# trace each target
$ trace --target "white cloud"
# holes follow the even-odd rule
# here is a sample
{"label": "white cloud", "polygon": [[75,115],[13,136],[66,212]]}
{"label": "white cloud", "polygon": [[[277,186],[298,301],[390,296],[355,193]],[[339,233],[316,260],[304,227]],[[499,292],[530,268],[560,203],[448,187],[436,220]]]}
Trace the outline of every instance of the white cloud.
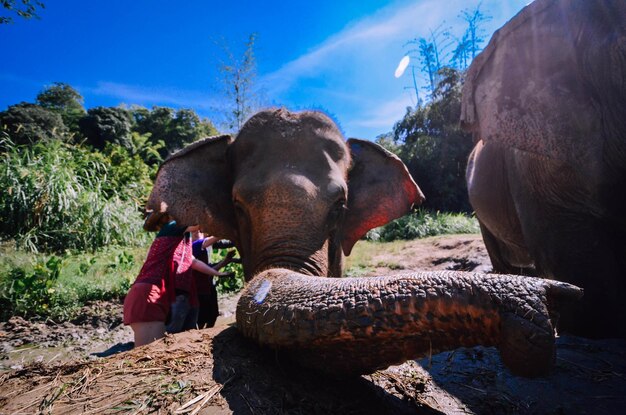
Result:
{"label": "white cloud", "polygon": [[165,87],[151,87],[123,84],[114,82],[102,81],[97,83],[96,87],[85,87],[80,89],[87,93],[100,96],[104,96],[116,98],[123,102],[131,103],[149,106],[156,105],[170,105],[178,107],[193,108],[198,110],[213,111],[217,104],[217,100],[207,94],[196,91]]}
{"label": "white cloud", "polygon": [[[399,79],[394,79],[394,72],[400,60],[407,52],[406,42],[415,38],[428,36],[430,30],[437,28],[443,22],[459,35],[463,30],[463,22],[458,16],[462,10],[475,7],[479,1],[453,0],[443,2],[439,0],[408,1],[400,0],[369,17],[355,22],[298,58],[287,63],[277,70],[260,78],[261,83],[271,101],[294,108],[313,107],[325,108],[335,115],[341,123],[347,135],[358,135],[372,138],[391,129],[394,123],[403,116],[407,105],[414,105],[404,88],[412,83],[410,69]],[[489,33],[500,26],[525,4],[525,0],[483,0],[481,10],[492,16],[493,20],[484,25]],[[423,85],[425,79],[417,79]]]}
{"label": "white cloud", "polygon": [[[427,17],[426,28],[443,18],[441,13],[444,9],[437,0],[430,0],[425,2],[418,3],[412,2],[407,6],[403,0],[401,8],[396,5],[383,9],[373,16],[362,20],[331,37],[308,53],[284,65],[276,71],[263,77],[261,81],[266,89],[272,93],[280,93],[302,78],[322,76],[326,73],[341,72],[357,72],[363,69],[358,67],[358,63],[365,61],[374,62],[386,57],[379,54],[386,48],[401,51],[404,43],[414,37],[427,34],[420,32],[420,26],[417,22]],[[403,54],[399,54],[391,63],[394,67]],[[454,3],[464,3],[460,0],[453,0]],[[438,10],[434,11],[434,5]]]}

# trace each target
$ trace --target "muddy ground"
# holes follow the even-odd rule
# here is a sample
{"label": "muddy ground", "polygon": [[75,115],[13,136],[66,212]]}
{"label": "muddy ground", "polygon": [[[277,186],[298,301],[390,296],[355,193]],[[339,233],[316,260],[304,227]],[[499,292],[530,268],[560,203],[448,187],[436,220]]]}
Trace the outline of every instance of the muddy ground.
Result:
{"label": "muddy ground", "polygon": [[[626,414],[626,340],[595,341],[564,335],[559,338],[556,364],[551,376],[533,379],[514,377],[503,367],[496,349],[480,347],[457,349],[353,379],[331,379],[296,367],[281,355],[261,349],[241,338],[233,325],[236,297],[221,298],[222,315],[215,328],[174,335],[143,348],[131,350],[132,332],[121,324],[121,304],[97,303],[85,308],[80,319],[64,324],[34,323],[15,318],[0,324],[0,414],[37,413],[138,413],[241,414],[380,414],[413,413],[436,414]],[[409,269],[458,269],[488,271],[491,265],[479,235],[430,238],[410,242],[397,251],[374,258],[372,274]]]}

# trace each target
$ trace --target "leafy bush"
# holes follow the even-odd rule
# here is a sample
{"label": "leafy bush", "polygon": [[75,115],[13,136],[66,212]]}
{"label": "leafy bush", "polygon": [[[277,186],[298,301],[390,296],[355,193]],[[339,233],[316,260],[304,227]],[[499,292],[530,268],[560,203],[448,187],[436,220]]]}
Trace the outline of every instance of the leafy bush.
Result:
{"label": "leafy bush", "polygon": [[8,244],[0,244],[0,319],[5,320],[16,314],[28,318],[46,319],[50,318],[57,322],[70,320],[76,317],[82,306],[92,301],[105,300],[121,300],[127,293],[143,262],[136,259],[145,255],[146,246],[120,248],[116,247],[107,247],[95,253],[67,253],[41,258],[14,248]]}
{"label": "leafy bush", "polygon": [[17,245],[32,252],[44,251],[61,252],[68,250],[94,250],[110,244],[126,245],[141,241],[147,236],[141,231],[142,219],[139,210],[149,188],[151,170],[140,159],[117,157],[114,161],[120,165],[114,168],[112,160],[106,154],[91,152],[81,146],[73,146],[57,141],[35,144],[31,146],[15,146],[6,135],[3,141],[7,151],[1,154],[0,187],[4,190],[0,197],[0,214],[4,219],[0,224],[0,238],[16,240]]}
{"label": "leafy bush", "polygon": [[406,240],[446,234],[473,233],[479,233],[480,231],[477,220],[473,217],[462,213],[458,214],[437,212],[432,213],[425,210],[420,210],[414,213],[395,220],[384,226],[373,230],[367,235],[367,239],[388,242],[401,239]]}
{"label": "leafy bush", "polygon": [[0,296],[2,303],[2,319],[12,315],[20,315],[25,317],[42,316],[48,315],[57,302],[56,287],[62,264],[62,259],[53,255],[46,261],[39,261],[31,272],[19,267],[12,268],[4,279],[0,291]]}
{"label": "leafy bush", "polygon": [[[245,280],[242,266],[238,263],[230,263],[219,271],[235,274],[232,277],[221,277],[217,278],[217,289],[219,293],[224,293],[237,292],[243,289]],[[221,261],[226,255],[229,250],[227,249],[218,249],[213,253],[211,262],[213,263]]]}

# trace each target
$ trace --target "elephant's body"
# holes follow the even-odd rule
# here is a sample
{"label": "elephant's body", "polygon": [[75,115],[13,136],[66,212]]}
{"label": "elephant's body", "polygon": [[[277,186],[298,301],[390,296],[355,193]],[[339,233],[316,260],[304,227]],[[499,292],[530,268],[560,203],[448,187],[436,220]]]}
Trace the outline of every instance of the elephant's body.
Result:
{"label": "elephant's body", "polygon": [[478,142],[470,157],[467,173],[469,197],[480,223],[484,239],[496,273],[535,273],[543,277],[569,282],[585,288],[584,299],[562,315],[561,328],[580,334],[594,336],[626,336],[626,226],[625,204],[626,196],[626,2],[619,0],[538,0],[528,6],[496,33],[485,50],[478,56],[469,69],[463,92],[462,125],[474,133]]}
{"label": "elephant's body", "polygon": [[519,374],[536,375],[548,371],[554,357],[553,306],[580,296],[580,290],[571,285],[528,278],[458,273],[428,273],[370,278],[327,278],[341,276],[341,259],[368,230],[401,216],[423,200],[423,195],[400,159],[376,144],[356,139],[345,141],[335,124],[326,116],[317,112],[291,113],[283,109],[260,112],[250,119],[234,139],[227,136],[215,137],[193,144],[170,158],[161,166],[148,205],[157,213],[168,213],[181,224],[200,224],[202,229],[234,241],[241,255],[248,284],[237,307],[237,324],[242,333],[263,345],[287,352],[303,364],[334,374],[365,373],[434,351],[478,344],[498,346],[506,363]]}

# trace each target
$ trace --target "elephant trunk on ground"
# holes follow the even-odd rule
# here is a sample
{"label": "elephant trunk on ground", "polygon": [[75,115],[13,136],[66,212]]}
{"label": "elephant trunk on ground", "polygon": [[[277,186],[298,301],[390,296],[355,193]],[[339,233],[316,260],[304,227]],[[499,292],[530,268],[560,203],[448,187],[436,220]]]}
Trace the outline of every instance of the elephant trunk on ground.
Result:
{"label": "elephant trunk on ground", "polygon": [[580,298],[582,290],[569,284],[532,278],[501,275],[488,275],[449,271],[412,273],[383,277],[333,279],[308,276],[284,269],[270,269],[257,275],[244,290],[237,308],[237,326],[244,335],[263,345],[286,351],[297,361],[306,366],[335,375],[363,374],[426,355],[463,346],[485,345],[498,347],[504,362],[514,373],[529,376],[540,375],[550,370],[555,354],[554,326],[550,318],[556,317],[555,308],[562,303]]}

